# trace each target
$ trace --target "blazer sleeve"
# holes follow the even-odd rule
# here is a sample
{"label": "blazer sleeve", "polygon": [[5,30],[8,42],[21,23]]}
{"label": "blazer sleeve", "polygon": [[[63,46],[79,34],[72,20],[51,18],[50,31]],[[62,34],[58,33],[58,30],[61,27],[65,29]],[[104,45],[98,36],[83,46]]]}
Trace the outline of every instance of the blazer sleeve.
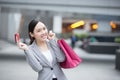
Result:
{"label": "blazer sleeve", "polygon": [[51,45],[51,46],[53,49],[56,56],[58,62],[62,62],[65,61],[65,55],[60,48],[56,41],[57,40],[51,40],[49,41]]}
{"label": "blazer sleeve", "polygon": [[29,49],[24,51],[25,53],[25,54],[27,61],[34,71],[35,70],[37,72],[41,71],[42,70],[42,66],[35,56],[34,57],[34,53]]}

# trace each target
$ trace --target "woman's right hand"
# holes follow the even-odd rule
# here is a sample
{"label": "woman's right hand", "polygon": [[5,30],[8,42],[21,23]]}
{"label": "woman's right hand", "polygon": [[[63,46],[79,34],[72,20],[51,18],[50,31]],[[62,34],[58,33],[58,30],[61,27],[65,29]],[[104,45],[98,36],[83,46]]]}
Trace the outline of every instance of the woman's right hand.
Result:
{"label": "woman's right hand", "polygon": [[28,50],[28,47],[25,43],[19,42],[17,44],[20,49],[24,50]]}

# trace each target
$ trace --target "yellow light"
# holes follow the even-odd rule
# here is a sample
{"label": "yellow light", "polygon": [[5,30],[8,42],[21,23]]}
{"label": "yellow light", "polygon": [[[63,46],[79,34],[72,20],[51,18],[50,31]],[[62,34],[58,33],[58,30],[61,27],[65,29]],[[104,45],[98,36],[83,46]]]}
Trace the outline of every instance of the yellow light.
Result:
{"label": "yellow light", "polygon": [[82,20],[77,22],[76,22],[72,24],[71,23],[71,28],[76,28],[84,25],[86,23]]}
{"label": "yellow light", "polygon": [[112,22],[110,22],[111,27],[114,29],[116,28],[116,24]]}
{"label": "yellow light", "polygon": [[98,27],[98,25],[97,24],[93,24],[92,27],[92,29],[96,30]]}

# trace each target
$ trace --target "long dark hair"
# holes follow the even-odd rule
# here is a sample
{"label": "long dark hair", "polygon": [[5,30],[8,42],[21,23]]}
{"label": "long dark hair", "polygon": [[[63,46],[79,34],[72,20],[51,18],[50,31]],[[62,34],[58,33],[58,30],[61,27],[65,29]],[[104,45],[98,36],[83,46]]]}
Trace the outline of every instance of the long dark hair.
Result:
{"label": "long dark hair", "polygon": [[28,26],[28,32],[30,40],[30,44],[32,44],[35,39],[34,37],[31,37],[30,32],[33,33],[34,29],[38,22],[40,22],[40,20],[38,19],[34,19],[32,20],[31,20]]}

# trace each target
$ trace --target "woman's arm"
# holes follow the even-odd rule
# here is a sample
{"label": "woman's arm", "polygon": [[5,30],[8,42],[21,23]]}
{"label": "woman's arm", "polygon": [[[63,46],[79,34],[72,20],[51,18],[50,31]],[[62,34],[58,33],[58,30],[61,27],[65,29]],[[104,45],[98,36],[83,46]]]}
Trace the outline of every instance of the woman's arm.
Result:
{"label": "woman's arm", "polygon": [[51,45],[51,46],[53,49],[55,53],[56,57],[58,61],[58,62],[62,62],[65,61],[65,55],[62,51],[59,46],[55,40],[51,40],[49,41]]}
{"label": "woman's arm", "polygon": [[58,62],[63,62],[65,60],[65,56],[63,52],[61,50],[59,46],[56,41],[57,41],[57,37],[56,37],[55,33],[54,33],[51,31],[49,31],[48,38],[52,48],[53,48],[54,51]]}
{"label": "woman's arm", "polygon": [[40,63],[37,59],[36,57],[35,59],[34,53],[33,53],[31,49],[30,51],[30,49],[25,43],[19,42],[17,44],[20,49],[24,50],[26,58],[28,62],[33,69],[34,70],[37,72],[41,71],[42,69],[42,67]]}
{"label": "woman's arm", "polygon": [[41,71],[42,70],[42,66],[38,60],[36,58],[33,53],[29,48],[28,50],[23,51],[25,52],[25,55],[28,62],[34,71],[35,70],[37,72]]}

